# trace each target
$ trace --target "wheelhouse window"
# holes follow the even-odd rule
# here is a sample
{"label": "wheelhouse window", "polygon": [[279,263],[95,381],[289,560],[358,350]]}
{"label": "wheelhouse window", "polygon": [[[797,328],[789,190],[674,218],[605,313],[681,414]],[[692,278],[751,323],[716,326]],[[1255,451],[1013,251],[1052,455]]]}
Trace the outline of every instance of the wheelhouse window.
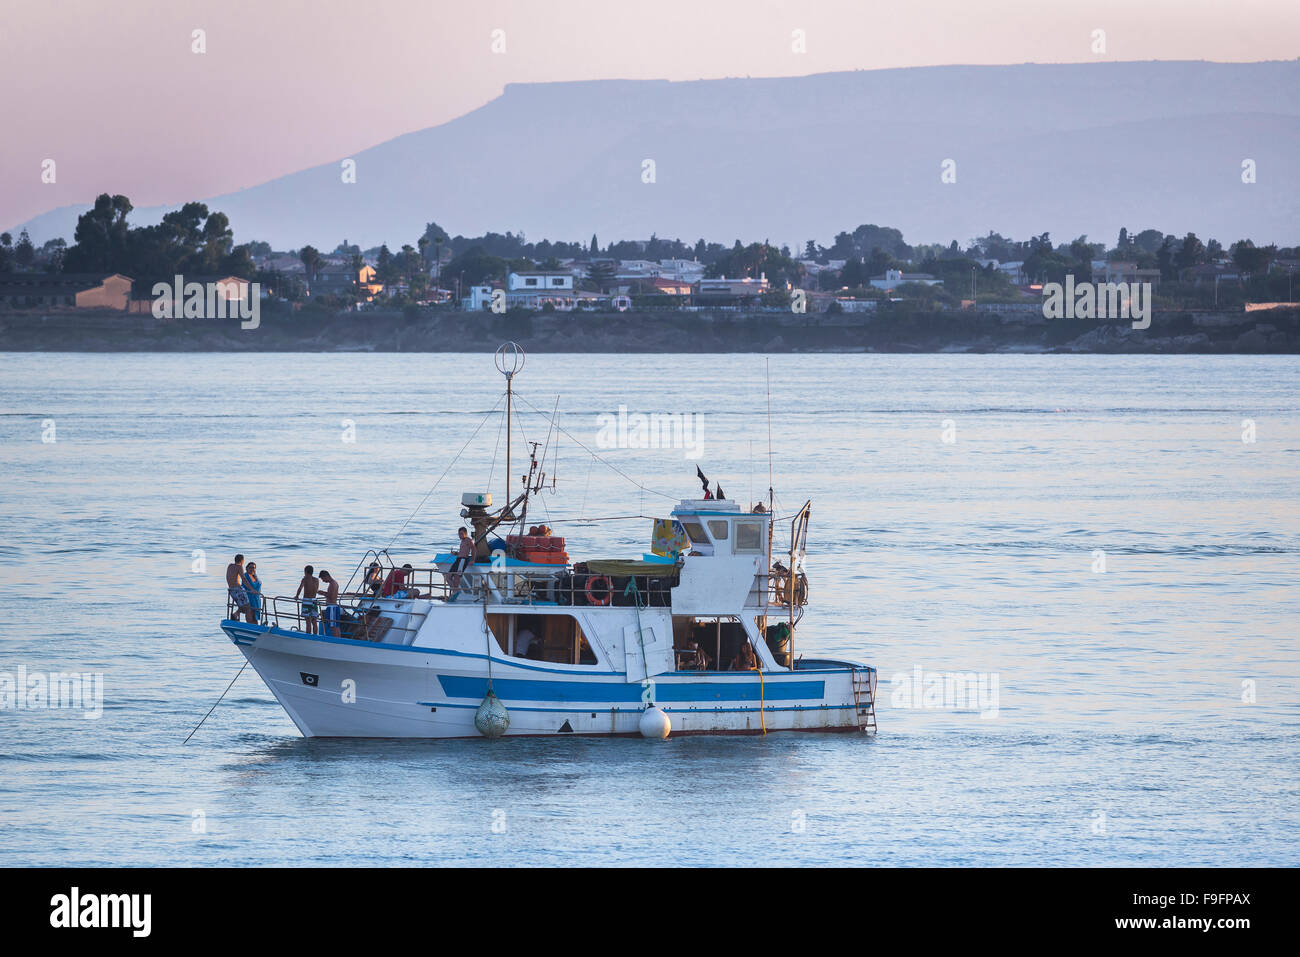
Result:
{"label": "wheelhouse window", "polygon": [[709,531],[714,541],[725,541],[728,537],[728,528],[729,522],[725,520],[709,520],[708,525]]}
{"label": "wheelhouse window", "polygon": [[598,661],[578,622],[572,615],[561,615],[488,613],[487,618],[488,626],[500,649],[505,656],[534,661],[576,665],[595,666]]}
{"label": "wheelhouse window", "polygon": [[692,550],[702,555],[713,555],[714,551],[711,540],[701,524],[697,521],[681,520],[682,525],[691,543]]}
{"label": "wheelhouse window", "polygon": [[748,637],[739,619],[733,616],[700,617],[676,614],[673,618],[673,639],[675,662],[678,670],[693,671],[741,671],[754,670],[756,663]]}
{"label": "wheelhouse window", "polygon": [[763,525],[762,521],[744,520],[736,520],[736,536],[734,547],[736,552],[753,553],[762,551],[762,529]]}

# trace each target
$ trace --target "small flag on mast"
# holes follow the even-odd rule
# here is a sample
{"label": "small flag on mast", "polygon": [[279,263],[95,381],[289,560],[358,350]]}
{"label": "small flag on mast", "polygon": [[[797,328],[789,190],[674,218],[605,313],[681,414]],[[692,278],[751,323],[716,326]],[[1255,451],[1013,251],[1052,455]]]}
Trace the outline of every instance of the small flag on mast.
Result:
{"label": "small flag on mast", "polygon": [[709,489],[709,481],[702,471],[702,470],[697,464],[697,475],[701,482],[703,487],[704,497],[707,500],[712,498],[712,495]]}

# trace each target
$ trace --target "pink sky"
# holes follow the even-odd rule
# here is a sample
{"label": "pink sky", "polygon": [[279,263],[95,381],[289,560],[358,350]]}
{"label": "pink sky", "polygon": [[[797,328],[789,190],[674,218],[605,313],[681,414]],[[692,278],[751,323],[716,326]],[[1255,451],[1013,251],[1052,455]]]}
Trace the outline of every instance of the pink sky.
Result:
{"label": "pink sky", "polygon": [[[0,154],[0,226],[11,226],[59,205],[89,202],[98,192],[125,192],[138,207],[219,195],[359,151],[399,134],[441,123],[498,96],[504,83],[601,78],[700,78],[786,75],[924,65],[1170,59],[1250,61],[1300,56],[1300,3],[1292,0],[904,0],[878,4],[861,0],[464,0],[348,0],[6,0],[0,37],[0,119],[5,141]],[[206,54],[191,52],[191,32],[206,30]],[[1094,29],[1106,30],[1106,54],[1091,52]],[[57,182],[40,182],[45,159],[55,159]],[[491,33],[505,31],[506,53],[491,52]],[[806,34],[806,54],[792,52],[792,30]]]}

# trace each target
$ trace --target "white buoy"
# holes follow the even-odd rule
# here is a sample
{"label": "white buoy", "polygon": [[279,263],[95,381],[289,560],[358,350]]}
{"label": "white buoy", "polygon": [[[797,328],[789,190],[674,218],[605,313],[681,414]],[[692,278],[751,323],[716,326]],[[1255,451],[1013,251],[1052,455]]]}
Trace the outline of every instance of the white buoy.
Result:
{"label": "white buoy", "polygon": [[656,706],[652,705],[643,712],[639,722],[639,729],[642,736],[649,739],[664,739],[669,736],[671,729],[671,721],[667,714]]}
{"label": "white buoy", "polygon": [[489,690],[476,712],[474,722],[476,729],[486,737],[495,738],[503,735],[509,727],[509,712],[493,691]]}

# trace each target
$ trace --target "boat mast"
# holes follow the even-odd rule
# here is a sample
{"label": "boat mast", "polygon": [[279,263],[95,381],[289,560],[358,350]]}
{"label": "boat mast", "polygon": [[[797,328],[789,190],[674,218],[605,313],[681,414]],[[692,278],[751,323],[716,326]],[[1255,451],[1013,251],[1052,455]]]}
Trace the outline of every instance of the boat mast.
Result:
{"label": "boat mast", "polygon": [[513,392],[512,388],[513,378],[524,366],[526,358],[524,350],[515,341],[508,341],[496,350],[495,361],[496,367],[507,379],[507,390],[506,427],[507,437],[505,502],[508,509],[510,504],[511,467],[511,436]]}
{"label": "boat mast", "polygon": [[[768,600],[770,604],[772,564],[772,552],[774,541],[774,525],[775,521],[773,467],[770,379],[770,358],[765,358],[765,370],[768,438],[769,482],[769,497],[767,523],[769,532],[767,553],[768,567],[767,572],[769,585],[768,590]],[[762,624],[763,640],[767,642],[768,615],[765,608]]]}

